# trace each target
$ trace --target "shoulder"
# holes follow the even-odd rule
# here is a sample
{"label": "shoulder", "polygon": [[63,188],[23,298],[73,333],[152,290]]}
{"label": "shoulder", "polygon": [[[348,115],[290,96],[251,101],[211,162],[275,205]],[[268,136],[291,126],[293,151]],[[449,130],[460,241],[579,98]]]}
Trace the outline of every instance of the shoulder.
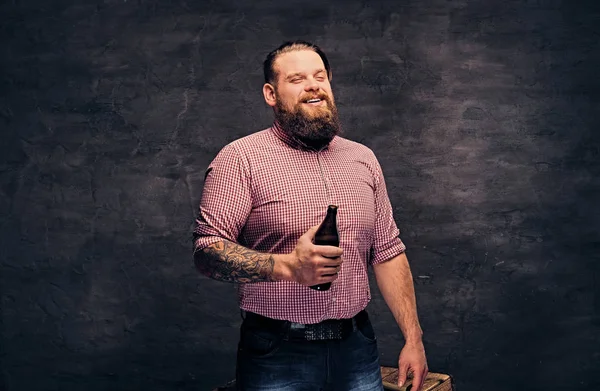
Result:
{"label": "shoulder", "polygon": [[229,142],[222,147],[218,152],[216,158],[224,159],[225,158],[242,160],[243,161],[252,160],[252,156],[260,154],[260,150],[271,143],[271,137],[269,129],[265,129],[239,138]]}
{"label": "shoulder", "polygon": [[215,160],[240,159],[248,155],[248,152],[255,150],[256,146],[264,144],[264,139],[267,137],[266,130],[262,130],[229,142],[222,146],[215,156]]}
{"label": "shoulder", "polygon": [[259,147],[264,146],[268,144],[272,141],[272,132],[267,128],[229,142],[224,148],[231,148],[237,151],[241,154],[252,151]]}

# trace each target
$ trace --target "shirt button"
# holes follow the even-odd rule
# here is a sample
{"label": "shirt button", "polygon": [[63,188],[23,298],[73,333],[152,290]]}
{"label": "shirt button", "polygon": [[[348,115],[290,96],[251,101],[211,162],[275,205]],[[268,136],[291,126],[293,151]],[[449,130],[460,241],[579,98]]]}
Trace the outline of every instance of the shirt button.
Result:
{"label": "shirt button", "polygon": [[336,302],[336,298],[335,297],[331,299],[333,300],[331,301]]}

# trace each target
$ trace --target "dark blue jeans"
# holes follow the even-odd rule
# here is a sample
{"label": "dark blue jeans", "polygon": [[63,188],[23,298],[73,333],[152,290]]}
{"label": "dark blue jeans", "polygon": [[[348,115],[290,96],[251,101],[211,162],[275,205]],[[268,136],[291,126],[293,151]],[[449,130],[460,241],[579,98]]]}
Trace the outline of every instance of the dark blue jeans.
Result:
{"label": "dark blue jeans", "polygon": [[236,383],[239,391],[264,391],[268,390],[289,391],[383,391],[376,337],[372,326],[369,321],[344,340],[308,341],[288,338],[288,328],[284,326],[279,330],[265,330],[251,324],[246,319],[242,324],[237,356]]}

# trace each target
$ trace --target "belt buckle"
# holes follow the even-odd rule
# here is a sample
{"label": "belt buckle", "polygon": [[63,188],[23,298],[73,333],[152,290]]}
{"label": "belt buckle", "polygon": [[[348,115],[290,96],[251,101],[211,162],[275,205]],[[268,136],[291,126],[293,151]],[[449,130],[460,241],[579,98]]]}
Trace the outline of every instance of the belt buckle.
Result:
{"label": "belt buckle", "polygon": [[304,333],[305,339],[309,341],[322,340],[329,340],[342,339],[343,337],[342,322],[325,322],[309,325],[306,326]]}

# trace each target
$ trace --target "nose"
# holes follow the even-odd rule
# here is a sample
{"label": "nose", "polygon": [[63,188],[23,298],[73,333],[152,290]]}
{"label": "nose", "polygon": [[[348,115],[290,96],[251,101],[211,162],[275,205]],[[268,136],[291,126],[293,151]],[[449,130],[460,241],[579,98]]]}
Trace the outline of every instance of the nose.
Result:
{"label": "nose", "polygon": [[313,78],[307,78],[306,81],[307,79],[305,86],[305,91],[318,91],[320,87],[319,86],[318,82]]}

